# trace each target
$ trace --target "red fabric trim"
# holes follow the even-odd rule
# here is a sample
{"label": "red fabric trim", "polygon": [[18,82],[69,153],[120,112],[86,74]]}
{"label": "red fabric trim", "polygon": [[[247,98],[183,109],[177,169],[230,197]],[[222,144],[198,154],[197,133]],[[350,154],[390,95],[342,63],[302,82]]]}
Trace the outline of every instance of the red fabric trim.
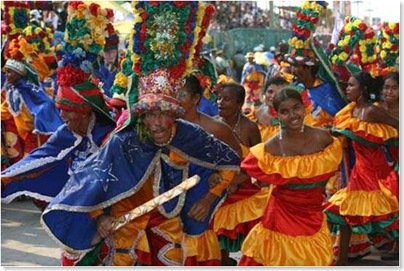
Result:
{"label": "red fabric trim", "polygon": [[263,265],[258,263],[251,257],[250,257],[243,255],[238,265],[241,266],[263,266]]}
{"label": "red fabric trim", "polygon": [[238,235],[243,234],[241,235],[247,236],[247,235],[250,231],[261,219],[262,218],[259,218],[254,220],[243,223],[238,224],[233,230],[222,229],[218,229],[218,230],[216,233],[217,236],[222,235],[229,239],[234,240],[236,240],[238,236]]}

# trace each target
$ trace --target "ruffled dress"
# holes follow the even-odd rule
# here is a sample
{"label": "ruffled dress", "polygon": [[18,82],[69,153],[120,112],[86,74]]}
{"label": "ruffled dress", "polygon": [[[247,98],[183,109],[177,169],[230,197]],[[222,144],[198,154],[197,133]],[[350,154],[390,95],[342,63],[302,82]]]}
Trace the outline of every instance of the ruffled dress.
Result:
{"label": "ruffled dress", "polygon": [[[264,210],[268,200],[269,193],[271,188],[267,187],[261,188],[253,184],[248,180],[241,184],[241,186],[232,194],[228,197],[218,209],[214,217],[213,224],[214,231],[218,237],[221,250],[226,250],[230,252],[236,252],[240,251],[242,243],[249,232],[260,220],[263,216]],[[249,148],[242,144],[240,144],[243,157],[246,157],[249,152]]]}
{"label": "ruffled dress", "polygon": [[270,183],[275,185],[269,198],[267,206],[262,219],[250,232],[245,239],[241,249],[243,256],[239,265],[291,266],[327,266],[331,264],[333,259],[332,241],[325,216],[322,209],[322,205],[325,196],[324,191],[328,179],[335,174],[342,159],[342,148],[339,140],[334,138],[332,143],[323,150],[313,154],[284,157],[273,155],[265,151],[265,144],[261,143],[251,148],[250,153],[241,164],[241,168],[250,176],[264,182]]}
{"label": "ruffled dress", "polygon": [[386,158],[383,146],[391,146],[398,145],[398,131],[392,127],[384,124],[366,122],[352,116],[352,112],[356,103],[351,103],[342,110],[336,115],[334,131],[343,134],[352,140],[352,145],[355,153],[356,161],[349,180],[347,187],[340,190],[333,195],[324,205],[326,214],[330,223],[337,225],[350,225],[353,234],[383,234],[393,239],[398,238],[398,220],[397,222],[399,208],[398,197],[398,180],[392,181],[396,175],[393,166],[389,165]]}

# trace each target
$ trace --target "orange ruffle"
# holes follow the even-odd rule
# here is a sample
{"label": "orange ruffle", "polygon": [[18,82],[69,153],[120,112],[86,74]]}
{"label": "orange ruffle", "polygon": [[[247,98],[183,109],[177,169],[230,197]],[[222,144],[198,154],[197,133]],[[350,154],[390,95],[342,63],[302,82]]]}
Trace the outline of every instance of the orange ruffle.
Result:
{"label": "orange ruffle", "polygon": [[339,207],[339,214],[343,216],[380,216],[389,214],[397,212],[399,208],[398,199],[379,181],[380,190],[365,191],[363,190],[354,190],[348,191],[348,189],[344,188],[340,190],[336,193],[329,199],[329,203]]}
{"label": "orange ruffle", "polygon": [[366,122],[352,116],[352,112],[356,104],[357,103],[353,102],[349,104],[336,114],[334,121],[334,125],[336,129],[341,130],[347,129],[355,133],[364,134],[366,140],[370,140],[369,136],[372,136],[381,139],[382,141],[386,141],[392,139],[398,138],[398,130],[390,126],[383,124]]}
{"label": "orange ruffle", "polygon": [[192,262],[192,265],[209,265],[214,262],[221,264],[221,253],[219,243],[216,235],[214,231],[209,229],[205,231],[202,235],[198,236],[191,236],[189,235],[185,236],[185,255],[186,259],[185,261],[186,265],[190,265]]}
{"label": "orange ruffle", "polygon": [[330,266],[333,260],[333,246],[330,233],[328,227],[325,216],[322,225],[319,231],[313,235],[309,236],[301,236],[293,237],[269,230],[263,227],[262,223],[258,223],[250,232],[244,242],[241,250],[244,256],[251,257],[256,263],[268,266]]}
{"label": "orange ruffle", "polygon": [[299,178],[304,179],[311,178],[314,176],[319,176],[336,171],[342,159],[343,152],[340,141],[333,137],[333,142],[322,151],[313,154],[292,156],[288,157],[275,156],[265,151],[265,144],[261,143],[256,145],[250,149],[251,154],[258,159],[258,167],[266,174],[280,174],[284,178]]}
{"label": "orange ruffle", "polygon": [[243,223],[257,219],[262,217],[268,202],[268,199],[271,193],[273,186],[263,188],[258,192],[250,197],[222,207],[218,208],[217,212],[215,213],[213,227],[214,231],[217,233],[220,229],[231,230],[235,229],[238,224]]}

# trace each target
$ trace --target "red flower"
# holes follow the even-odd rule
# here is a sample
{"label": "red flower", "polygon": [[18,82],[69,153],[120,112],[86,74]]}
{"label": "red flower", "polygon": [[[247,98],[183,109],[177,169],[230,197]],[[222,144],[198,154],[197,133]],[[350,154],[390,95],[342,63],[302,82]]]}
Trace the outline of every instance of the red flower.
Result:
{"label": "red flower", "polygon": [[114,17],[114,13],[112,9],[106,8],[107,13],[106,17],[109,19],[113,18]]}
{"label": "red flower", "polygon": [[392,44],[391,49],[393,51],[394,51],[398,50],[398,46],[396,44]]}
{"label": "red flower", "polygon": [[93,16],[97,16],[98,12],[98,11],[100,8],[100,6],[99,5],[95,3],[91,3],[89,7],[90,12]]}
{"label": "red flower", "polygon": [[183,7],[187,5],[189,5],[190,2],[184,1],[173,1],[174,5],[177,7]]}
{"label": "red flower", "polygon": [[71,65],[67,65],[59,68],[57,74],[57,84],[59,85],[68,86],[72,86],[77,84],[82,83],[88,79],[89,75],[85,73],[79,68],[72,67]]}
{"label": "red flower", "polygon": [[343,51],[347,53],[351,52],[350,51],[349,45],[348,47],[347,45],[343,47]]}
{"label": "red flower", "polygon": [[77,9],[80,4],[84,4],[83,3],[82,1],[73,1],[68,4],[75,10],[77,10]]}
{"label": "red flower", "polygon": [[149,1],[149,4],[152,6],[157,6],[161,3],[158,1]]}
{"label": "red flower", "polygon": [[364,23],[360,23],[358,27],[361,32],[363,32],[367,29],[367,25]]}
{"label": "red flower", "polygon": [[205,11],[208,16],[214,15],[213,14],[215,11],[215,9],[213,5],[209,4],[206,8]]}

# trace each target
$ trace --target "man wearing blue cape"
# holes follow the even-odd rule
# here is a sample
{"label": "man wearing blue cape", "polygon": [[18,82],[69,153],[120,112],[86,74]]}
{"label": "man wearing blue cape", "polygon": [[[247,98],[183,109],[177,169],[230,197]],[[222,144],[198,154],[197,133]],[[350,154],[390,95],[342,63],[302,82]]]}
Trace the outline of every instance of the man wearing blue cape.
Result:
{"label": "man wearing blue cape", "polygon": [[[186,235],[198,236],[206,230],[213,212],[239,169],[240,158],[230,147],[196,125],[176,118],[182,109],[175,97],[184,84],[183,78],[192,68],[191,61],[197,41],[204,36],[195,34],[202,21],[197,18],[207,13],[208,5],[198,2],[183,2],[179,3],[175,2],[133,2],[135,14],[145,19],[135,23],[133,51],[136,57],[133,62],[134,73],[129,79],[127,99],[129,113],[126,121],[116,131],[99,151],[90,157],[76,170],[63,189],[51,202],[42,215],[43,224],[52,236],[70,253],[71,265],[184,265],[184,240]],[[198,175],[202,178],[198,184],[186,192],[169,200],[150,212],[134,219],[116,231],[112,231],[112,224],[125,214],[135,208],[175,187],[192,175]],[[213,187],[209,187],[209,176],[219,173],[221,181]],[[105,239],[99,244],[92,242],[97,234]],[[174,36],[164,39],[155,33],[163,33]],[[152,28],[147,35],[143,35],[142,30]],[[172,25],[178,26],[173,32]]]}

